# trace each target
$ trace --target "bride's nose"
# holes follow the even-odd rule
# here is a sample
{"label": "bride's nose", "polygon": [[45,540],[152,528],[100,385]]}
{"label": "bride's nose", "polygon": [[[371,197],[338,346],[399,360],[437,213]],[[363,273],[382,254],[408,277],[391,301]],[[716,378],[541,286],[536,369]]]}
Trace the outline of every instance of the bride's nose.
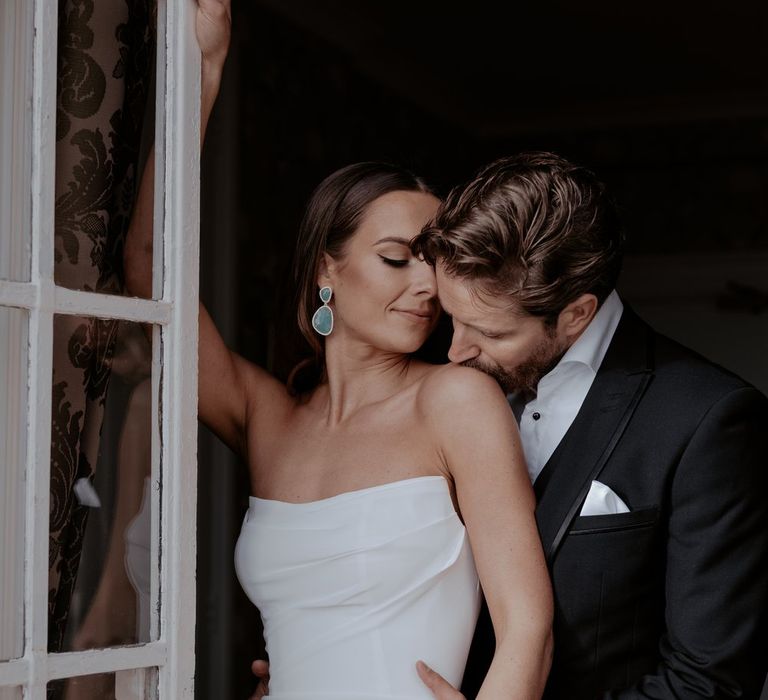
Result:
{"label": "bride's nose", "polygon": [[436,278],[434,268],[426,262],[420,261],[414,268],[414,274],[413,287],[416,293],[430,297],[435,297],[437,293]]}

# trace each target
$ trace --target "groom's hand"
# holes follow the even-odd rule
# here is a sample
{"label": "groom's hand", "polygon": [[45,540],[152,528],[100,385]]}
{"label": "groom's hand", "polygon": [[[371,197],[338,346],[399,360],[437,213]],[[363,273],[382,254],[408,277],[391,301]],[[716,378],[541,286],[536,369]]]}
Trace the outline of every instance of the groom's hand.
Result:
{"label": "groom's hand", "polygon": [[430,690],[437,700],[465,700],[464,696],[452,686],[439,674],[426,665],[423,661],[418,661],[416,665],[418,673],[422,681]]}
{"label": "groom's hand", "polygon": [[264,660],[255,660],[252,664],[251,669],[254,675],[260,679],[256,689],[249,700],[259,700],[269,693],[269,663]]}

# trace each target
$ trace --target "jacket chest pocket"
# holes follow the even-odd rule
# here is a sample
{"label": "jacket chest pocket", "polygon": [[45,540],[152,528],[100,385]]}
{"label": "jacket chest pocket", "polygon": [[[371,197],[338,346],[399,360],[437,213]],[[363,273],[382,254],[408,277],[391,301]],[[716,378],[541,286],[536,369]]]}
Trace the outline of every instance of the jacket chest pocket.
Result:
{"label": "jacket chest pocket", "polygon": [[651,506],[623,513],[601,515],[579,516],[574,520],[569,531],[569,536],[584,535],[650,527],[659,519],[659,506]]}
{"label": "jacket chest pocket", "polygon": [[577,591],[582,594],[587,590],[596,595],[607,575],[611,580],[611,594],[621,599],[622,593],[613,588],[628,585],[631,590],[643,589],[655,575],[663,558],[663,549],[659,541],[661,534],[659,507],[653,506],[625,513],[576,517],[557,554],[553,564],[553,573],[557,583],[563,586],[563,594],[568,598]]}
{"label": "jacket chest pocket", "polygon": [[575,576],[585,587],[595,587],[595,579],[608,572],[627,582],[637,583],[638,579],[647,580],[663,557],[663,547],[659,547],[660,527],[660,513],[657,505],[624,513],[588,516],[580,516],[575,519],[556,556],[554,564],[554,573],[567,571],[569,576]]}

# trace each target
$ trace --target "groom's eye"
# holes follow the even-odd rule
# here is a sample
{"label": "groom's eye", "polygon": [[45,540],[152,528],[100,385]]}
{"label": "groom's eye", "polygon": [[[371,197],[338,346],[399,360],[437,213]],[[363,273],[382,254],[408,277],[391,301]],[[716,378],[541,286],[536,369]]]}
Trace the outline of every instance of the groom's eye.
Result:
{"label": "groom's eye", "polygon": [[491,339],[496,339],[502,337],[503,334],[499,333],[493,333],[489,332],[481,331],[481,335],[484,337]]}

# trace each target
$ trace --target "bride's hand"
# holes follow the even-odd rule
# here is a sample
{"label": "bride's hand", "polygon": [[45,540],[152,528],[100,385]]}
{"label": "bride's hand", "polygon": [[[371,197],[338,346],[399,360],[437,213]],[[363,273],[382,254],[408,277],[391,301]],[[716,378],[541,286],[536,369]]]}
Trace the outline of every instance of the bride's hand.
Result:
{"label": "bride's hand", "polygon": [[253,694],[248,700],[260,700],[269,693],[269,665],[267,661],[263,660],[254,660],[251,667],[253,673],[259,680],[257,687]]}
{"label": "bride's hand", "polygon": [[422,661],[418,661],[416,665],[418,674],[423,682],[429,689],[436,700],[465,700],[464,696],[452,686],[439,674],[428,666]]}
{"label": "bride's hand", "polygon": [[198,7],[196,19],[196,31],[198,43],[201,50],[203,63],[220,69],[225,62],[231,38],[231,0],[198,0]]}

